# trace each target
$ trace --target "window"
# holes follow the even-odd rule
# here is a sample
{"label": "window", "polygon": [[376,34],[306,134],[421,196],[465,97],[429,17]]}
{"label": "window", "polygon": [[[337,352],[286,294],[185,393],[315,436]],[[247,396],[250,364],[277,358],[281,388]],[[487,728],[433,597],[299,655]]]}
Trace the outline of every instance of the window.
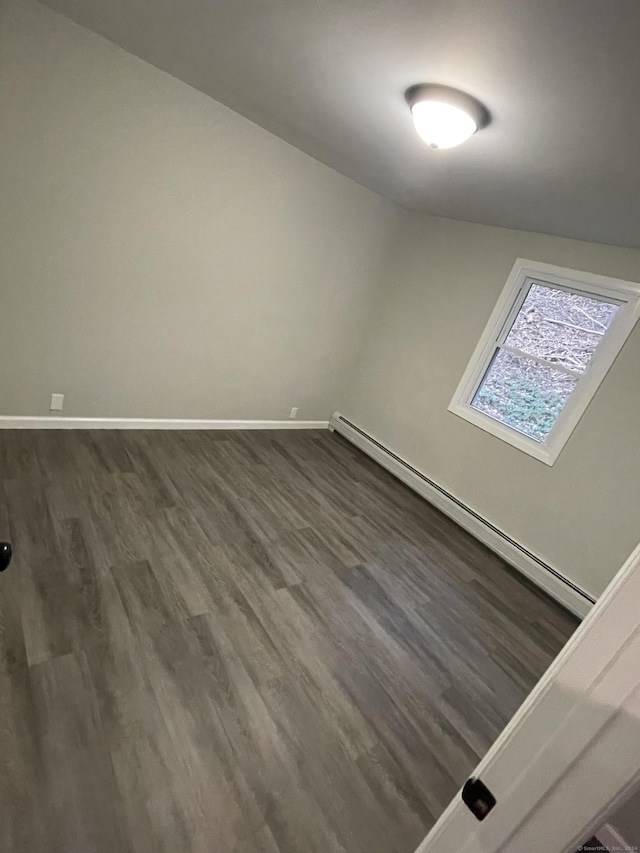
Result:
{"label": "window", "polygon": [[503,292],[448,410],[552,466],[632,329],[640,312],[640,285],[519,259],[513,268]]}

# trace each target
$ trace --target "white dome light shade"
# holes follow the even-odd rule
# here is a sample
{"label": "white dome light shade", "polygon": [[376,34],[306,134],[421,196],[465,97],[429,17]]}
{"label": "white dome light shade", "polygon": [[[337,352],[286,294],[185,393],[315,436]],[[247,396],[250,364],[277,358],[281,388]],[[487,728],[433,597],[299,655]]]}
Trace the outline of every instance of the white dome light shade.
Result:
{"label": "white dome light shade", "polygon": [[488,123],[488,113],[482,105],[470,96],[446,87],[425,85],[413,87],[408,91],[406,96],[410,106],[415,127],[419,135],[427,145],[435,149],[453,148],[463,142]]}
{"label": "white dome light shade", "polygon": [[417,133],[431,148],[444,149],[455,147],[463,142],[476,132],[478,126],[470,115],[458,107],[443,102],[427,100],[416,103],[412,108],[412,115]]}

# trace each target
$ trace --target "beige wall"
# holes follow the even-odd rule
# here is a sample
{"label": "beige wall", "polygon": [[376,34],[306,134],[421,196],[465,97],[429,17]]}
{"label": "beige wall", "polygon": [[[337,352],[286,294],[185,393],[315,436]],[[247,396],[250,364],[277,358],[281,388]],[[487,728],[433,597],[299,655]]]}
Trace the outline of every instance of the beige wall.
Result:
{"label": "beige wall", "polygon": [[281,419],[296,405],[301,419],[327,419],[362,332],[369,288],[397,213],[392,205],[300,152],[206,96],[32,1],[6,0],[0,24],[0,415],[47,415],[51,391],[66,394],[64,415],[82,416]]}
{"label": "beige wall", "polygon": [[447,407],[517,256],[631,280],[640,280],[640,251],[629,250],[419,215],[408,217],[384,276],[375,317],[350,388],[343,392],[339,408],[344,414],[594,596],[600,593],[640,538],[640,327],[632,334],[554,466],[549,467],[447,411]]}

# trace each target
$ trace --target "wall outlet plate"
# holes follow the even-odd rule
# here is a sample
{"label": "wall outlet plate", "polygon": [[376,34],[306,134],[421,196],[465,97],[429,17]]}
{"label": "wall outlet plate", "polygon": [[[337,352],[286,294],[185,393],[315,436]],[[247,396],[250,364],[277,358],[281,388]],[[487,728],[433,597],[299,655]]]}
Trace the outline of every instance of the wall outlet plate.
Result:
{"label": "wall outlet plate", "polygon": [[52,394],[50,402],[50,411],[62,411],[64,403],[64,394]]}
{"label": "wall outlet plate", "polygon": [[298,411],[298,407],[292,407],[290,411],[289,419],[295,419],[297,416]]}

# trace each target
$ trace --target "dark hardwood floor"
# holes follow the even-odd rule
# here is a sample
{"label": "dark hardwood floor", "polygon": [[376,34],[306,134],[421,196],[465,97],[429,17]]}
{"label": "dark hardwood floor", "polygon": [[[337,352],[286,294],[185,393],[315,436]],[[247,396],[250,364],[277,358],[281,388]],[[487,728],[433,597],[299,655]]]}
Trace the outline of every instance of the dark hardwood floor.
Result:
{"label": "dark hardwood floor", "polygon": [[0,431],[0,538],[11,538],[16,553],[11,567],[0,578],[0,852],[13,853],[411,853],[577,625],[576,620],[528,584],[498,558],[339,437],[326,432],[227,432]]}

